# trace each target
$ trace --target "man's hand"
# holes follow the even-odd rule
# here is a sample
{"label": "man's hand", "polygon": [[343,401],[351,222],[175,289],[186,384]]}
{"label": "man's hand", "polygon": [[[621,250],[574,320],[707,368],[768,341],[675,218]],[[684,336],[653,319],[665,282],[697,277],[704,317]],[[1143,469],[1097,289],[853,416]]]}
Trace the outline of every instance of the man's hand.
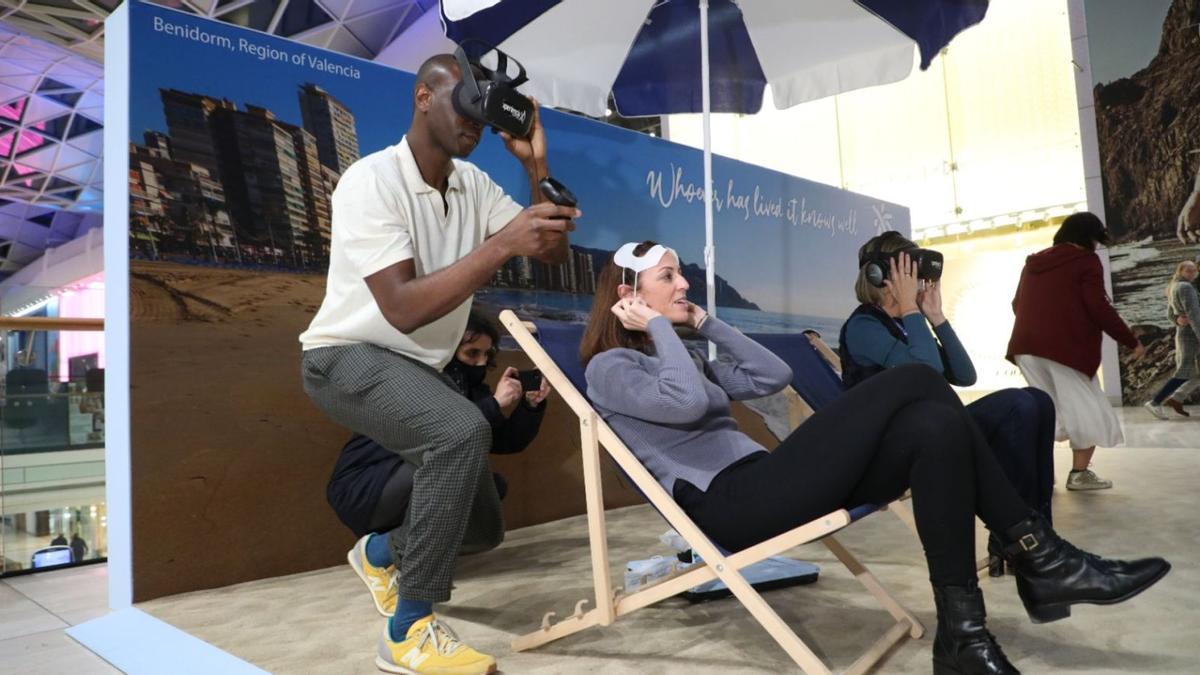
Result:
{"label": "man's hand", "polygon": [[1139,360],[1145,356],[1146,350],[1144,345],[1139,342],[1137,346],[1133,351],[1133,357],[1135,360]]}
{"label": "man's hand", "polygon": [[530,98],[533,106],[531,131],[527,138],[515,138],[506,132],[501,131],[500,135],[510,153],[514,155],[526,170],[532,174],[536,174],[537,179],[544,178],[547,174],[545,169],[546,163],[546,140],[544,130],[540,122],[540,107],[536,99]]}
{"label": "man's hand", "polygon": [[1190,325],[1190,323],[1186,316],[1182,315],[1176,316],[1175,322],[1177,326],[1184,327]]}
{"label": "man's hand", "polygon": [[507,408],[519,400],[522,394],[522,389],[517,369],[508,366],[497,384],[495,392],[493,396],[501,408]]}
{"label": "man's hand", "polygon": [[582,215],[578,209],[556,205],[548,202],[542,202],[526,208],[504,227],[496,236],[505,246],[509,256],[530,256],[546,262],[554,262],[553,255],[560,250],[568,233],[576,229],[572,219]]}
{"label": "man's hand", "polygon": [[645,332],[648,322],[661,314],[647,305],[643,300],[639,299],[621,299],[610,309],[626,329],[639,332]]}

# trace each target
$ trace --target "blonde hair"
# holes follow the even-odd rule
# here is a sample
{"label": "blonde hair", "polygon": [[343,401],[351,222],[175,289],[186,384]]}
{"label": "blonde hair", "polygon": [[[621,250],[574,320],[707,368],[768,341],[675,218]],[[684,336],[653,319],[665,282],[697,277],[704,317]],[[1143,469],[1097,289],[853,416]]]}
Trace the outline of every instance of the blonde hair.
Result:
{"label": "blonde hair", "polygon": [[1178,264],[1172,277],[1166,288],[1166,296],[1170,302],[1173,301],[1175,289],[1178,283],[1182,280],[1183,272],[1189,265],[1196,267],[1196,263],[1186,260]]}
{"label": "blonde hair", "polygon": [[[916,244],[902,236],[889,236],[879,235],[865,243],[859,250],[859,260],[868,250],[879,253],[893,253],[907,249],[916,248]],[[859,303],[877,305],[882,303],[885,296],[886,288],[873,286],[866,278],[865,265],[860,266],[854,286],[855,295]],[[882,239],[878,249],[874,248],[876,240]]]}

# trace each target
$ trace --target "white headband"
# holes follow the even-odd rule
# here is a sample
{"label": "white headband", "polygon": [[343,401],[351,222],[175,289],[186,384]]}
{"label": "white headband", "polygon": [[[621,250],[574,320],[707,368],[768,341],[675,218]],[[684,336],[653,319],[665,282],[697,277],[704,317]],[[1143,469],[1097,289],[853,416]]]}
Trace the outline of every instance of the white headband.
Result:
{"label": "white headband", "polygon": [[[634,298],[637,298],[637,274],[658,264],[664,255],[669,252],[678,258],[676,252],[671,248],[656,244],[639,256],[635,253],[635,249],[642,244],[636,242],[631,242],[623,245],[614,253],[613,262],[624,269],[631,270],[634,274]],[[621,279],[624,281],[624,272]]]}

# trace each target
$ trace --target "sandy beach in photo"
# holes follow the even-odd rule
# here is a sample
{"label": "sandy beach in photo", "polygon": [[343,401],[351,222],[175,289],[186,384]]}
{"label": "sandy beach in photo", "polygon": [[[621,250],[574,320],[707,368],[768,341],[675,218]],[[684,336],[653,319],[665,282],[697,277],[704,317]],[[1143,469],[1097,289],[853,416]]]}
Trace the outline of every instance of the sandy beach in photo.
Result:
{"label": "sandy beach in photo", "polygon": [[[138,599],[229,583],[231,574],[245,580],[335,564],[354,537],[336,520],[324,500],[324,485],[336,451],[345,440],[346,432],[326,420],[305,396],[300,382],[298,333],[307,325],[323,294],[323,276],[253,272],[131,260],[131,410],[134,512],[139,516],[134,528],[134,563],[139,569]],[[256,564],[253,551],[269,544],[295,553],[268,566]]]}

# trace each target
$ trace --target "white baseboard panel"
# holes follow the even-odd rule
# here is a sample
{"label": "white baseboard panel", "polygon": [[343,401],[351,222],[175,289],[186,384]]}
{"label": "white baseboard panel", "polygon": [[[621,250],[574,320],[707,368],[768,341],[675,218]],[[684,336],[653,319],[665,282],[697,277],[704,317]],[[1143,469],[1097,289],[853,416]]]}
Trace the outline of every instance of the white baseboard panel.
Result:
{"label": "white baseboard panel", "polygon": [[264,675],[268,672],[254,666],[138,609],[125,608],[65,630],[68,635],[121,671],[130,675],[158,675],[169,672],[175,675],[210,675],[214,673],[225,675]]}

